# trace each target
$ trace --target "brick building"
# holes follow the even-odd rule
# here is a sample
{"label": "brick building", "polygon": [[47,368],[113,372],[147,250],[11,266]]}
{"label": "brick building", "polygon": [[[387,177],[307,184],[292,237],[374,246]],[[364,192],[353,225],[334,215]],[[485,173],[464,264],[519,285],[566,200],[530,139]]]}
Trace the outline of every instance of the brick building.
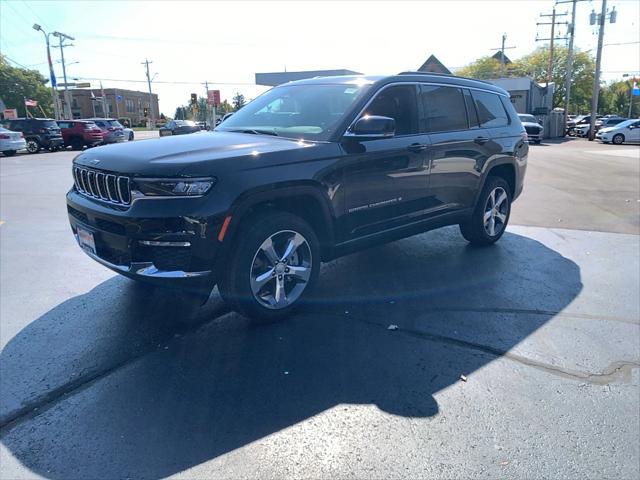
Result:
{"label": "brick building", "polygon": [[[157,94],[152,94],[152,106],[149,105],[149,96],[148,92],[135,91],[117,88],[106,88],[104,89],[69,89],[72,100],[72,112],[74,118],[109,117],[130,119],[131,126],[143,125],[153,112],[155,119],[159,118],[159,106]],[[103,104],[100,100],[103,91],[105,92],[107,111],[103,112]],[[64,91],[60,89],[59,93],[62,103]],[[147,118],[144,114],[146,108]]]}

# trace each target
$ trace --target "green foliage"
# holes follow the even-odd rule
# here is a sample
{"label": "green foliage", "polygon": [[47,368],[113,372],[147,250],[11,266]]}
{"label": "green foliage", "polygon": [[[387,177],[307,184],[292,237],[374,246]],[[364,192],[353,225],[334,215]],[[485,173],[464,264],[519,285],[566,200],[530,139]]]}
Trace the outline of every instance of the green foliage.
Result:
{"label": "green foliage", "polygon": [[[600,92],[599,99],[599,112],[607,114],[616,114],[625,117],[629,116],[629,106],[631,99],[632,80],[621,80],[619,81],[614,81],[603,87]],[[630,118],[640,118],[640,97],[633,97],[632,109]]]}
{"label": "green foliage", "polygon": [[[573,74],[573,79],[571,91],[571,104],[569,109],[571,113],[587,112],[590,108],[595,70],[595,61],[589,53],[574,49]],[[512,76],[529,76],[539,83],[547,83],[550,51],[548,47],[543,47],[515,61],[510,71]],[[553,64],[551,70],[551,80],[555,85],[553,107],[564,107],[565,93],[565,80],[567,72],[566,68],[568,52],[568,48],[563,46],[557,46],[554,50]]]}
{"label": "green foliage", "polygon": [[[4,56],[0,55],[0,95],[7,108],[17,108],[19,116],[25,115],[24,98],[36,100],[42,108],[47,116],[52,117],[54,113],[52,99],[51,91],[46,85],[48,80],[37,71],[35,70],[24,69],[11,66]],[[38,107],[37,114],[33,111],[34,116],[42,116]]]}
{"label": "green foliage", "polygon": [[[489,56],[485,56],[478,59],[457,71],[455,75],[483,80],[501,78],[501,62],[494,58]],[[506,70],[510,67],[510,63],[505,66]],[[507,71],[507,76],[510,76]]]}
{"label": "green foliage", "polygon": [[[595,61],[591,55],[574,48],[573,79],[571,93],[571,99],[570,112],[575,114],[589,111],[595,72]],[[548,47],[541,47],[505,66],[505,77],[517,77],[528,76],[538,83],[546,83],[549,66],[549,59],[550,53]],[[551,74],[551,81],[555,83],[555,89],[553,101],[553,107],[564,107],[566,68],[568,48],[563,46],[555,46]],[[493,79],[502,77],[500,62],[492,57],[486,56],[477,60],[457,71],[457,75],[480,79]]]}
{"label": "green foliage", "polygon": [[245,97],[240,92],[236,92],[232,100],[233,107],[234,111],[236,111],[243,107],[247,102],[246,101]]}

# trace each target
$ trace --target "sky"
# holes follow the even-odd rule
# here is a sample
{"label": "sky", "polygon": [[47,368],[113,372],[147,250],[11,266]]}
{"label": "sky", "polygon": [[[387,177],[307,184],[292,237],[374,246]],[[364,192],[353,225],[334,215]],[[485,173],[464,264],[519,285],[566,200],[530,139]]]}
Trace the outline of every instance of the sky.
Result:
{"label": "sky", "polygon": [[[507,57],[519,58],[547,42],[536,42],[536,33],[541,38],[549,38],[549,26],[535,23],[550,21],[539,17],[540,13],[551,13],[555,0],[450,1],[234,1],[78,1],[0,0],[0,52],[14,64],[39,70],[48,78],[45,43],[42,33],[31,29],[36,22],[48,32],[59,31],[74,37],[73,46],[64,49],[68,80],[90,81],[92,87],[121,88],[147,91],[143,61],[149,58],[151,75],[155,77],[152,88],[159,96],[161,112],[172,117],[177,106],[187,102],[192,92],[205,96],[205,80],[211,89],[220,89],[222,98],[230,101],[236,91],[252,99],[267,89],[254,84],[256,72],[332,69],[348,69],[370,74],[391,74],[406,70],[416,70],[432,53],[453,71],[500,47],[502,33],[507,35]],[[610,0],[606,3],[618,11],[617,23],[606,23],[602,70],[605,81],[621,78],[623,73],[640,74],[640,0]],[[601,0],[578,1],[575,44],[579,49],[596,51],[597,30],[588,24],[590,11],[601,9]],[[53,65],[59,82],[63,82],[61,64]],[[559,4],[557,13],[570,12],[570,4]],[[54,62],[60,59],[59,49],[51,49]],[[556,34],[565,36],[566,26],[560,25]]]}

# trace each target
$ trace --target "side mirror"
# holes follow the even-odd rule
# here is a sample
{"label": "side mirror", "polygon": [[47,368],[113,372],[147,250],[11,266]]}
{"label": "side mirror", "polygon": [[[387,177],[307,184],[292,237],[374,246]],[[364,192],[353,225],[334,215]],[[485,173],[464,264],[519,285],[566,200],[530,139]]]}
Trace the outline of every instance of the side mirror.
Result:
{"label": "side mirror", "polygon": [[366,115],[357,120],[349,130],[345,133],[344,137],[365,140],[370,139],[389,138],[394,136],[396,127],[394,119],[389,117],[370,115]]}

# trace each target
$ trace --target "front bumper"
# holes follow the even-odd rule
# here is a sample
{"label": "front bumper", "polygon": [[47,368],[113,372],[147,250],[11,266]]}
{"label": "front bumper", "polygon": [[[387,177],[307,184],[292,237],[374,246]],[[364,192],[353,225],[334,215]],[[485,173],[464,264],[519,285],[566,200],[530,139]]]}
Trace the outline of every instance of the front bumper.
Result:
{"label": "front bumper", "polygon": [[221,223],[217,216],[207,217],[185,214],[198,210],[198,199],[138,200],[127,209],[88,198],[73,189],[67,193],[67,209],[71,228],[77,239],[78,227],[93,234],[95,245],[95,252],[83,249],[92,259],[124,276],[161,285],[211,290],[215,282],[214,266],[219,248],[217,236]]}
{"label": "front bumper", "polygon": [[40,143],[42,147],[47,148],[51,148],[60,147],[64,145],[64,140],[62,136],[58,136],[60,137],[44,137],[40,139]]}

